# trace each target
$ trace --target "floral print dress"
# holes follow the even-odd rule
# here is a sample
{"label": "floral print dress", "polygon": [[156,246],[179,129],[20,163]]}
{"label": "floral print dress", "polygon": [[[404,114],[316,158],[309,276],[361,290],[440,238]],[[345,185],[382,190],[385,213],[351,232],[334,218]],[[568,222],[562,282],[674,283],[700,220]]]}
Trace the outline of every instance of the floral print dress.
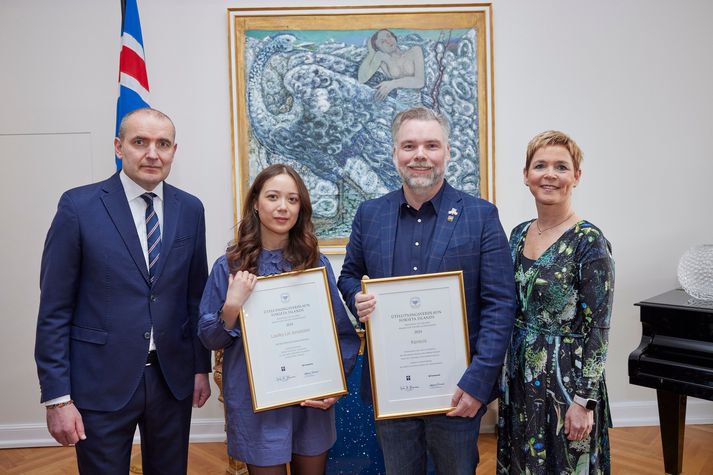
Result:
{"label": "floral print dress", "polygon": [[[519,308],[512,338],[501,380],[502,393],[499,405],[497,474],[525,475],[610,474],[610,462],[608,430],[611,425],[604,375],[614,283],[614,268],[610,245],[598,228],[583,219],[569,229],[536,260],[528,263],[523,254],[525,239],[532,220],[518,225],[511,234],[510,243],[514,264]],[[575,394],[598,402],[594,414],[594,424],[589,437],[581,441],[568,441],[564,429],[565,416]]]}

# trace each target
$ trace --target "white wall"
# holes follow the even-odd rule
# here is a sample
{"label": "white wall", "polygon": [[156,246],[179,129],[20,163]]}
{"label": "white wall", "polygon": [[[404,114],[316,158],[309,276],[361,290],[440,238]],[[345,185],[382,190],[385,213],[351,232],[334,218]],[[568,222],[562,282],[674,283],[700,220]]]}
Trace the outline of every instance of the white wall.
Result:
{"label": "white wall", "polygon": [[[640,322],[634,303],[676,287],[675,271],[678,258],[691,244],[713,242],[710,187],[713,169],[709,137],[713,127],[713,56],[712,3],[704,0],[575,2],[564,0],[496,0],[493,8],[494,40],[496,171],[497,202],[506,231],[535,214],[533,202],[520,177],[526,143],[535,133],[548,128],[564,129],[577,140],[585,152],[584,175],[575,195],[576,211],[602,228],[614,246],[617,277],[607,376],[615,424],[656,424],[655,391],[628,385],[627,357],[640,340]],[[0,414],[0,446],[36,445],[48,442],[32,353],[38,298],[39,261],[42,243],[62,189],[105,178],[113,172],[112,148],[119,46],[119,0],[90,2],[79,0],[4,0],[0,5],[0,208],[3,220],[0,280],[1,297],[0,380],[5,383]],[[238,1],[139,0],[153,105],[169,114],[177,124],[179,149],[170,182],[199,196],[206,205],[209,261],[221,254],[232,235],[233,205],[226,10]],[[194,414],[194,440],[221,440],[221,407],[215,398]],[[713,422],[713,404],[694,400],[689,403],[689,422]],[[240,2],[240,6],[269,6],[267,2]],[[269,4],[299,6],[301,2],[285,0]],[[347,4],[322,0],[310,5]],[[333,259],[337,273],[342,258]]]}

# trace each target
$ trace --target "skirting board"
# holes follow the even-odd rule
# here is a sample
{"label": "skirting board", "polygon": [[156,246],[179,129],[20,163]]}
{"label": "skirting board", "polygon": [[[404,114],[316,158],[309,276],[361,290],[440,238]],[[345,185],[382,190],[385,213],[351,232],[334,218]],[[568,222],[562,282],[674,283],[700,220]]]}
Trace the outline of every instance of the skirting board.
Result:
{"label": "skirting board", "polygon": [[[44,423],[40,424],[34,424],[14,424],[0,425],[0,449],[5,448],[37,447],[48,446],[59,446],[49,434]],[[224,419],[193,419],[191,423],[190,442],[194,443],[217,442],[225,441],[224,423]],[[134,439],[134,443],[140,443],[138,429]]]}
{"label": "skirting board", "polygon": [[[630,402],[611,403],[611,408],[612,418],[614,427],[655,426],[659,425],[657,401],[632,401]],[[713,424],[713,401],[710,401],[689,397],[686,406],[686,424],[690,425],[697,424]]]}
{"label": "skirting board", "polygon": [[[10,424],[0,425],[0,448],[10,448],[52,446],[58,445],[49,435],[44,423],[40,424]],[[629,402],[613,403],[611,409],[614,427],[655,426],[659,424],[657,405],[656,401],[633,401]],[[191,423],[190,441],[194,443],[211,442],[221,442],[225,440],[224,423],[223,419],[194,419]],[[688,398],[686,424],[713,424],[713,402],[692,398]],[[482,432],[489,433],[494,432],[493,422],[485,423],[481,426]],[[139,443],[138,432],[134,442]]]}

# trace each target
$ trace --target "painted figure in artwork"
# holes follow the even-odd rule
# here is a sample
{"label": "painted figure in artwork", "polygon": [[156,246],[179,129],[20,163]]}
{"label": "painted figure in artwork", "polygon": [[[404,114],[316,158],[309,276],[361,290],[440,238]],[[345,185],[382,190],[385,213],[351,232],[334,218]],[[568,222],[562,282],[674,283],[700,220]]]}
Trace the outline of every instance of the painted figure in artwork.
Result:
{"label": "painted figure in artwork", "polygon": [[419,90],[425,86],[424,59],[422,46],[416,45],[406,49],[401,48],[394,33],[387,29],[382,29],[373,34],[366,44],[368,53],[360,65],[358,73],[358,82],[365,83],[374,76],[377,71],[382,73],[386,77],[376,85],[375,99],[382,102],[393,90],[401,88],[415,90]]}

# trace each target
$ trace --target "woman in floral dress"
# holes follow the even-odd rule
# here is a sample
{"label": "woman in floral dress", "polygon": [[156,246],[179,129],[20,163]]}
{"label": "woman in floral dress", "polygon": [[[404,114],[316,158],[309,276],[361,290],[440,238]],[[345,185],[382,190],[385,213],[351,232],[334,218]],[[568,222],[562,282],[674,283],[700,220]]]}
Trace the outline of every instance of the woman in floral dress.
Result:
{"label": "woman in floral dress", "polygon": [[610,245],[599,228],[578,216],[572,209],[571,196],[580,179],[582,154],[576,143],[566,135],[557,131],[546,131],[534,137],[528,145],[524,175],[525,184],[535,197],[538,218],[519,224],[511,233],[510,242],[514,264],[519,307],[511,343],[502,377],[503,394],[499,403],[498,474],[610,474],[608,429],[611,424],[604,376],[614,281],[614,268]]}

